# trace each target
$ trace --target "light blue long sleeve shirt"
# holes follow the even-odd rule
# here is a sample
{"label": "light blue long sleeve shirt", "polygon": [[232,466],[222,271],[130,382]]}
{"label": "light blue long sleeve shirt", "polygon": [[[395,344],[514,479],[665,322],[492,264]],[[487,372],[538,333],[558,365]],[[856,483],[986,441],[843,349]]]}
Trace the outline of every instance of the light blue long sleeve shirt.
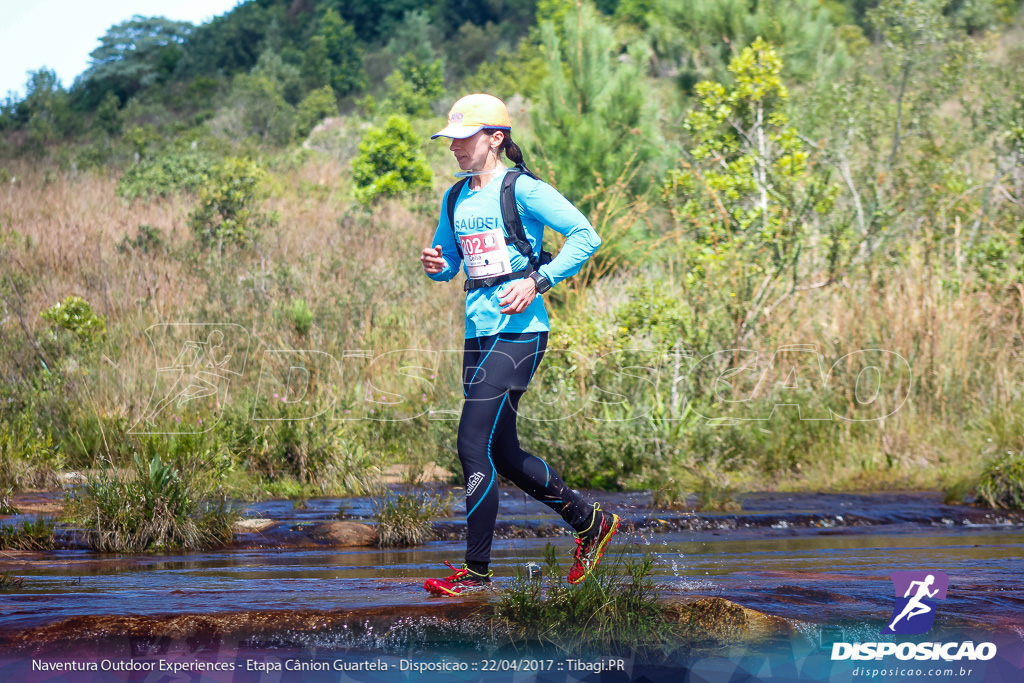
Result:
{"label": "light blue long sleeve shirt", "polygon": [[[541,266],[538,270],[554,285],[575,274],[601,244],[601,239],[585,216],[551,186],[524,174],[518,178],[515,187],[516,204],[528,239],[535,254],[541,253],[544,225],[567,237],[565,243],[550,263]],[[432,246],[441,245],[445,266],[439,273],[427,275],[436,281],[449,281],[464,267],[457,246],[457,234],[463,236],[486,232],[503,226],[500,207],[500,191],[503,176],[499,175],[479,190],[472,190],[467,181],[456,201],[454,211],[455,230],[450,224],[446,208],[449,189],[442,200],[442,209]],[[466,322],[465,338],[469,339],[501,333],[515,333],[549,331],[549,319],[540,294],[523,312],[511,315],[501,314],[500,299],[512,283],[504,283],[496,286],[476,289],[467,292],[465,312]],[[529,260],[509,243],[507,247],[512,272],[528,268]]]}

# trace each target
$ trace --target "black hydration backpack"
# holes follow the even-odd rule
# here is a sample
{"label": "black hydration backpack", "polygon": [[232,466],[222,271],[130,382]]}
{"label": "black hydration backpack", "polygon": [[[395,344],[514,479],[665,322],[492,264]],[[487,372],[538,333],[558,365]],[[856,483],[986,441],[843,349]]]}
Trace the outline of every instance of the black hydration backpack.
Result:
{"label": "black hydration backpack", "polygon": [[[500,193],[500,208],[508,243],[528,259],[530,265],[526,269],[503,275],[477,279],[467,279],[464,287],[466,291],[483,287],[489,287],[516,279],[527,277],[540,266],[550,262],[553,255],[543,250],[539,255],[534,253],[526,234],[515,201],[514,186],[518,177],[524,174],[537,180],[537,177],[520,163],[507,172],[503,178]],[[456,201],[469,178],[463,178],[453,185],[447,196],[446,209],[452,231],[455,233],[454,220],[454,214]],[[455,244],[460,256],[463,257],[460,241],[455,234]]]}

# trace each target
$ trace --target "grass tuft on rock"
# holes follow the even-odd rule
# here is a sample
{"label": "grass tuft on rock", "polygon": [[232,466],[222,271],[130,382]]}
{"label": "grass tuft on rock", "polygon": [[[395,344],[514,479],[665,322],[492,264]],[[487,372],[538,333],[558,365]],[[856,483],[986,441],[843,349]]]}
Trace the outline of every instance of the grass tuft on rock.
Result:
{"label": "grass tuft on rock", "polygon": [[435,539],[432,521],[435,517],[449,515],[452,503],[452,495],[444,497],[428,493],[411,493],[391,496],[375,503],[375,515],[377,523],[378,545],[382,547],[408,547],[422,544]]}
{"label": "grass tuft on rock", "polygon": [[0,526],[0,550],[15,550],[38,551],[52,550],[55,546],[54,535],[54,524],[52,520],[46,519],[38,519],[34,521],[26,521],[20,527],[15,525],[7,526]]}
{"label": "grass tuft on rock", "polygon": [[992,462],[981,475],[977,488],[977,497],[990,507],[1008,509],[1024,509],[1024,453],[1009,453]]}
{"label": "grass tuft on rock", "polygon": [[136,454],[134,470],[126,473],[103,472],[89,481],[69,499],[68,514],[70,521],[83,527],[88,544],[94,550],[108,552],[137,552],[155,549],[204,549],[226,545],[232,538],[232,525],[239,516],[222,497],[218,500],[214,489],[200,476],[181,471],[154,455],[146,462]]}
{"label": "grass tuft on rock", "polygon": [[545,578],[540,580],[518,577],[502,591],[492,617],[494,630],[505,632],[515,648],[549,650],[553,648],[567,656],[641,654],[646,658],[657,658],[670,652],[679,644],[682,633],[678,624],[665,619],[659,593],[651,575],[654,560],[649,556],[638,559],[607,557],[584,583],[573,587],[564,581],[565,572],[560,568],[552,544],[547,544]]}

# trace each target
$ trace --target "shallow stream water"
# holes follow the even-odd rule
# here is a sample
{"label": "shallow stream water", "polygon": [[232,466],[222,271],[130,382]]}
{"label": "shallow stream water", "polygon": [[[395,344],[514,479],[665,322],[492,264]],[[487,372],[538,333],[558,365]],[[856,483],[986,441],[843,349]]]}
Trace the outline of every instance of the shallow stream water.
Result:
{"label": "shallow stream water", "polygon": [[[657,584],[664,596],[719,596],[748,607],[803,623],[879,623],[888,617],[894,599],[890,573],[908,570],[942,571],[950,577],[948,597],[941,605],[941,618],[949,624],[1008,629],[1024,635],[1024,527],[1016,517],[964,506],[944,506],[937,495],[915,493],[875,495],[796,495],[766,494],[747,496],[739,513],[695,515],[651,508],[644,494],[597,494],[604,508],[620,513],[625,523],[605,559],[652,556]],[[461,562],[462,540],[436,541],[414,549],[260,547],[209,552],[130,555],[98,554],[83,550],[61,550],[45,553],[0,552],[0,573],[23,579],[22,589],[0,593],[0,631],[31,628],[82,615],[124,615],[203,614],[257,610],[337,610],[369,607],[435,604],[437,600],[421,589],[424,578],[449,574],[443,561]],[[319,499],[298,510],[286,501],[269,501],[249,507],[247,515],[275,519],[293,527],[335,519],[340,506],[356,521],[372,513],[369,499]],[[545,545],[554,544],[566,572],[573,547],[571,537],[498,539],[493,547],[498,589],[529,562],[543,563]],[[516,493],[504,493],[498,519],[515,527],[551,523],[549,510]],[[461,521],[451,517],[445,528],[457,536]],[[249,545],[259,545],[260,534],[248,536]]]}

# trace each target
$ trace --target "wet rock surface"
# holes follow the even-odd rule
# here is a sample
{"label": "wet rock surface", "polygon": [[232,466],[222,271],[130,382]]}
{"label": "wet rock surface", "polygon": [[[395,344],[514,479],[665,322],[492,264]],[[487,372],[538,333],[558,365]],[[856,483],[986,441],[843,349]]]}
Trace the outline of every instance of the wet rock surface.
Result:
{"label": "wet rock surface", "polygon": [[[337,646],[372,646],[384,652],[402,652],[408,645],[479,649],[489,633],[491,648],[506,646],[504,635],[489,622],[495,598],[494,594],[450,599],[437,599],[428,604],[391,606],[334,611],[312,610],[277,611],[268,610],[213,614],[183,614],[144,616],[93,615],[73,617],[37,628],[0,631],[0,655],[15,656],[62,654],[84,643],[113,656],[154,655],[184,648],[191,651],[212,650],[227,646],[254,649],[307,646],[312,642]],[[774,638],[790,638],[799,636],[795,623],[753,610],[718,597],[693,596],[664,603],[664,618],[680,625],[693,637],[682,646],[702,647],[736,643],[752,643]]]}
{"label": "wet rock surface", "polygon": [[0,653],[11,655],[59,653],[82,642],[113,655],[156,654],[184,646],[193,651],[228,645],[254,648],[305,645],[312,639],[353,639],[371,633],[384,634],[422,621],[438,626],[448,624],[460,627],[488,604],[477,600],[440,600],[430,605],[400,605],[339,611],[301,610],[287,611],[267,610],[212,614],[181,614],[150,616],[100,615],[74,617],[41,627],[21,630],[0,630]]}
{"label": "wet rock surface", "polygon": [[333,521],[318,523],[290,524],[266,519],[259,529],[252,531],[244,530],[235,534],[235,546],[239,548],[296,548],[372,546],[376,544],[377,536],[375,528],[369,524],[351,521]]}
{"label": "wet rock surface", "polygon": [[719,597],[693,596],[669,602],[666,608],[666,618],[671,619],[682,625],[690,626],[697,633],[697,638],[722,644],[742,642],[749,643],[775,638],[791,638],[799,634],[795,624],[788,620],[751,609]]}

